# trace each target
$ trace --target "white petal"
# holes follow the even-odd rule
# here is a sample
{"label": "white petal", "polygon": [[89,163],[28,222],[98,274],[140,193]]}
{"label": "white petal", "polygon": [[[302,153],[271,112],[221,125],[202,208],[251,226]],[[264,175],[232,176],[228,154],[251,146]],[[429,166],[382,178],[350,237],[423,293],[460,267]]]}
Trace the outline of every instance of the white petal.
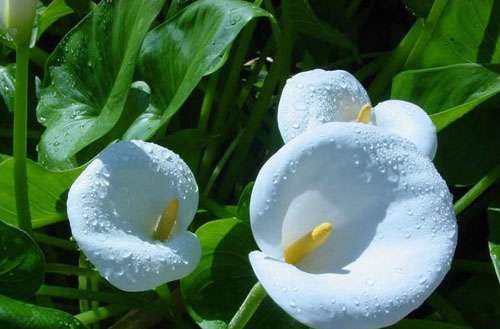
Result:
{"label": "white petal", "polygon": [[437,149],[437,140],[436,129],[428,114],[420,107],[412,103],[399,100],[389,100],[378,104],[374,109],[374,124],[393,133],[408,139],[413,142],[422,153],[426,154],[429,158],[433,159]]}
{"label": "white petal", "polygon": [[309,129],[328,122],[337,121],[354,121],[363,105],[370,104],[370,100],[365,90],[356,78],[349,73],[341,70],[327,71],[317,69],[297,74],[287,81],[282,93],[278,110],[278,124],[283,139],[286,143],[301,133]]}
{"label": "white petal", "polygon": [[[270,295],[283,309],[303,323],[316,328],[376,328],[392,324],[420,305],[440,283],[449,268],[456,243],[456,226],[450,192],[428,157],[420,153],[410,141],[371,125],[352,123],[327,123],[303,134],[284,146],[261,169],[253,189],[250,207],[252,230],[257,243],[263,252],[277,260],[253,260],[254,270]],[[282,262],[283,249],[320,223],[326,221],[333,223],[333,230],[327,242],[295,267]],[[289,304],[293,299],[295,306]]]}
{"label": "white petal", "polygon": [[[136,291],[151,289],[163,283],[177,279],[186,275],[197,265],[200,255],[200,246],[195,236],[186,231],[194,216],[198,205],[198,189],[193,175],[187,165],[174,153],[155,144],[138,141],[114,143],[92,161],[74,183],[69,192],[67,205],[69,218],[73,235],[83,252],[102,274],[114,285],[123,290]],[[153,230],[167,203],[177,198],[179,205],[177,220],[172,231],[172,235],[167,241],[157,241],[153,239]]]}

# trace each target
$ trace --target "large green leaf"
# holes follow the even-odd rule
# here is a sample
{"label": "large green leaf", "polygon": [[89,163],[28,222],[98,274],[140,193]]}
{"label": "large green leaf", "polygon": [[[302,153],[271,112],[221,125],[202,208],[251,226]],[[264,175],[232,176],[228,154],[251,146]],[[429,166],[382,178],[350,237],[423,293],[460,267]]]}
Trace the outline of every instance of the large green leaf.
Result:
{"label": "large green leaf", "polygon": [[[28,183],[29,197],[33,227],[36,228],[61,221],[66,219],[65,208],[65,201],[66,193],[73,182],[82,170],[82,168],[77,168],[69,171],[55,172],[48,171],[32,161],[28,161]],[[0,218],[13,225],[17,225],[13,172],[14,166],[13,159],[9,159],[0,163],[0,204]]]}
{"label": "large green leaf", "polygon": [[[196,270],[189,276],[181,280],[181,291],[188,308],[189,313],[202,329],[224,329],[256,281],[248,259],[248,252],[257,249],[248,224],[236,219],[223,219],[210,222],[200,227],[196,232],[201,242],[202,248],[202,259]],[[267,297],[246,327],[251,328],[268,329],[281,328],[305,328],[282,311]]]}
{"label": "large green leaf", "polygon": [[492,262],[499,281],[500,283],[500,203],[497,202],[496,204],[488,208],[488,215],[490,235],[489,236],[489,249]]}
{"label": "large green leaf", "polygon": [[402,0],[402,1],[407,9],[413,14],[420,17],[427,17],[434,1],[432,0]]}
{"label": "large green leaf", "polygon": [[6,295],[13,298],[24,298],[31,297],[39,288],[42,284],[44,279],[44,255],[33,239],[23,231],[0,220],[0,294]]}
{"label": "large green leaf", "polygon": [[68,15],[74,12],[72,8],[66,3],[66,0],[54,0],[46,7],[41,10],[39,14],[38,21],[38,25],[37,36],[38,38],[53,24],[58,20],[63,17]]}
{"label": "large green leaf", "polygon": [[282,2],[283,15],[285,15],[291,24],[289,28],[293,29],[293,34],[303,36],[310,38],[318,39],[323,41],[334,47],[338,47],[349,50],[357,55],[358,51],[356,45],[344,34],[319,18],[315,13],[308,0],[288,0]]}
{"label": "large green leaf", "polygon": [[500,65],[459,64],[435,68],[407,71],[400,74],[394,79],[392,89],[391,98],[411,101],[421,106],[430,114],[436,126],[440,129],[438,153],[435,160],[436,165],[449,184],[472,184],[482,177],[495,165],[500,161],[500,155],[497,151],[500,147],[500,131],[497,127],[497,123],[500,118],[500,113],[496,110],[495,97],[500,91]]}
{"label": "large green leaf", "polygon": [[40,159],[44,165],[54,168],[68,167],[68,161],[84,148],[110,131],[121,117],[131,85],[137,56],[144,38],[152,22],[163,6],[165,0],[116,0],[114,1],[101,1],[100,5],[94,10],[63,39],[49,59],[47,66],[48,73],[41,92],[40,100],[37,110],[38,119],[47,128],[42,137],[39,147]]}
{"label": "large green leaf", "polygon": [[436,25],[424,49],[416,60],[415,67],[424,68],[461,63],[500,63],[500,2],[496,0],[448,0]]}
{"label": "large green leaf", "polygon": [[64,312],[54,309],[37,306],[14,300],[4,296],[0,295],[0,327],[7,329],[87,329],[84,325],[72,316]]}
{"label": "large green leaf", "polygon": [[394,77],[391,95],[391,99],[401,99],[416,102],[430,114],[437,128],[441,130],[482,103],[500,92],[500,65],[459,64],[428,69],[406,71]]}
{"label": "large green leaf", "polygon": [[15,87],[15,64],[11,64],[6,66],[0,66],[0,96],[2,97],[8,111],[12,112],[14,107]]}
{"label": "large green leaf", "polygon": [[147,139],[173,115],[177,112],[199,82],[203,77],[217,70],[225,61],[226,50],[248,22],[258,17],[272,17],[269,13],[250,3],[236,0],[200,0],[187,7],[149,33],[145,40],[141,51],[139,64],[140,78],[148,83],[151,88],[151,104],[147,111],[138,117],[123,138],[128,139]]}

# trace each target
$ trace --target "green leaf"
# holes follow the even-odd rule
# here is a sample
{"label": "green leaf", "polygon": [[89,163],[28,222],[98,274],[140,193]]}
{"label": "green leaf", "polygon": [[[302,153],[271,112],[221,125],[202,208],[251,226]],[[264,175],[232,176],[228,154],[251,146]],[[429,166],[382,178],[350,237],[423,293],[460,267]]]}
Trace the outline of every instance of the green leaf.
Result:
{"label": "green leaf", "polygon": [[40,38],[43,33],[53,24],[61,18],[70,14],[74,12],[72,8],[66,4],[66,0],[54,0],[45,8],[40,12],[38,19],[38,29],[37,33],[38,33],[37,37]]}
{"label": "green leaf", "polygon": [[461,63],[500,63],[500,57],[500,15],[500,2],[495,0],[485,0],[481,1],[469,0],[448,0],[439,20],[429,40],[425,46],[425,50],[420,53],[415,63],[417,68],[426,68]]}
{"label": "green leaf", "polygon": [[258,17],[273,18],[269,13],[250,3],[236,0],[201,0],[195,2],[149,33],[145,40],[140,55],[139,68],[140,78],[148,83],[151,88],[151,106],[138,118],[125,135],[123,139],[146,139],[150,137],[177,112],[199,82],[203,77],[212,73],[221,67],[226,59],[226,51],[242,29],[252,20]]}
{"label": "green leaf", "polygon": [[45,262],[43,253],[33,239],[23,231],[0,220],[0,294],[19,299],[31,297],[37,291],[44,281],[44,268]]}
{"label": "green leaf", "polygon": [[431,8],[434,1],[432,0],[402,0],[408,10],[413,14],[419,17],[421,17],[426,18],[429,13]]}
{"label": "green leaf", "polygon": [[237,213],[237,217],[241,220],[245,222],[250,222],[250,216],[249,211],[251,194],[253,189],[254,183],[255,182],[249,182],[245,187],[240,196],[240,198],[238,204]]}
{"label": "green leaf", "polygon": [[[181,291],[189,313],[202,329],[227,329],[227,324],[237,310],[256,281],[248,259],[248,252],[257,249],[248,224],[236,219],[223,219],[210,222],[200,227],[196,232],[201,242],[202,248],[202,258],[196,270],[189,276],[181,280]],[[279,328],[305,328],[285,313],[267,297],[247,325],[248,328],[270,329]]]}
{"label": "green leaf", "polygon": [[416,103],[427,111],[440,131],[438,152],[435,161],[436,165],[449,184],[462,185],[473,184],[482,177],[494,166],[500,161],[500,155],[497,151],[500,147],[500,132],[496,125],[500,117],[500,112],[495,109],[495,97],[500,91],[500,65],[459,64],[435,68],[406,71],[395,77],[390,98],[407,100]]}
{"label": "green leaf", "polygon": [[55,309],[37,306],[14,300],[4,296],[0,295],[0,323],[4,329],[87,329],[84,325],[72,316],[64,312]]}
{"label": "green leaf", "polygon": [[6,66],[0,66],[0,94],[3,99],[8,111],[12,112],[14,107],[15,89],[15,64],[11,64]]}
{"label": "green leaf", "polygon": [[201,152],[207,145],[215,140],[215,138],[207,133],[200,129],[186,129],[177,131],[166,137],[163,144],[176,153],[187,163],[191,170],[196,171]]}
{"label": "green leaf", "polygon": [[315,13],[308,0],[288,0],[282,2],[283,10],[283,15],[286,15],[295,34],[310,38],[318,39],[323,41],[334,47],[339,47],[350,51],[359,56],[357,46],[344,34],[320,19]]}
{"label": "green leaf", "polygon": [[454,304],[458,311],[462,314],[464,318],[473,328],[490,329],[497,329],[500,322],[500,296],[500,286],[496,277],[489,275],[476,275],[465,281],[457,288],[453,290],[447,298]]}
{"label": "green leaf", "polygon": [[500,65],[461,64],[453,65],[427,69],[406,71],[401,73],[394,78],[391,94],[392,99],[408,100],[417,103],[430,114],[438,130],[443,129],[482,103],[500,92]]}
{"label": "green leaf", "polygon": [[[65,220],[66,216],[65,211],[65,202],[66,194],[70,186],[83,169],[81,167],[69,171],[57,172],[52,172],[45,169],[32,161],[28,161],[28,187],[33,227],[37,228],[61,221]],[[14,163],[13,159],[9,159],[0,163],[0,196],[0,218],[13,225],[17,225],[16,207],[15,200],[13,172]]]}
{"label": "green leaf", "polygon": [[492,206],[488,208],[489,234],[489,240],[488,245],[491,258],[497,277],[500,283],[500,206],[498,202]]}
{"label": "green leaf", "polygon": [[100,5],[95,9],[64,38],[48,60],[46,80],[41,91],[40,100],[37,110],[38,120],[48,128],[42,136],[39,148],[41,163],[52,168],[66,168],[70,160],[80,151],[109,132],[121,117],[131,85],[137,56],[141,45],[150,25],[163,6],[165,0],[116,0],[114,1],[101,1]]}

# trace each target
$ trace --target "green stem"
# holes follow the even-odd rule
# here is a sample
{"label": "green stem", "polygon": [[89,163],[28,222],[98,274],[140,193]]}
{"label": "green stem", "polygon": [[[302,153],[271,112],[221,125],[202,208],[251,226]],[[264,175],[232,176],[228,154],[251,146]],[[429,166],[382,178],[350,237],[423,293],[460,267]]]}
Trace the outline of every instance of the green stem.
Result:
{"label": "green stem", "polygon": [[[90,282],[88,277],[83,275],[79,275],[78,278],[78,288],[83,291],[88,291],[89,289]],[[90,300],[85,299],[81,298],[79,301],[79,306],[80,312],[85,312],[90,310]],[[79,267],[83,269],[88,269],[89,265],[85,258],[85,256],[81,253],[80,252],[79,263]]]}
{"label": "green stem", "polygon": [[207,89],[206,89],[203,101],[200,112],[199,126],[198,124],[199,129],[206,133],[208,124],[211,111],[216,92],[216,87],[218,83],[219,78],[219,74],[216,73],[211,75],[208,81]]}
{"label": "green stem", "polygon": [[135,307],[146,307],[150,306],[154,303],[148,294],[144,293],[143,294],[131,293],[107,292],[83,290],[58,286],[42,285],[36,295],[49,296],[70,299],[79,299],[92,300],[106,303],[110,303],[124,305]]}
{"label": "green stem", "polygon": [[[44,68],[46,62],[49,56],[47,52],[42,49],[37,47],[32,47],[34,48],[29,49],[29,56],[32,62],[36,64],[38,66],[42,68]],[[0,38],[0,44],[10,48],[15,49],[16,47],[14,43],[4,38]]]}
{"label": "green stem", "polygon": [[[233,103],[236,103],[235,96],[239,86],[240,73],[244,63],[247,52],[249,48],[253,33],[256,26],[256,22],[251,22],[243,31],[238,41],[232,49],[231,60],[229,67],[230,69],[224,84],[224,91],[221,96],[218,108],[213,121],[213,127],[212,132],[214,135],[227,136],[227,118]],[[199,176],[200,185],[203,187],[208,180],[211,173],[211,168],[217,157],[221,143],[225,141],[222,138],[221,142],[209,144],[203,156],[200,167]]]}
{"label": "green stem", "polygon": [[421,32],[417,41],[411,51],[405,63],[404,67],[408,69],[415,68],[416,62],[419,58],[426,47],[430,39],[431,39],[443,13],[448,3],[448,0],[436,0],[433,4],[423,27],[422,34]]}
{"label": "green stem", "polygon": [[54,237],[41,233],[33,232],[33,237],[37,242],[56,247],[66,250],[71,251],[78,251],[77,245],[75,243],[68,240]]}
{"label": "green stem", "polygon": [[379,101],[389,88],[393,77],[402,69],[416,42],[423,29],[423,20],[419,19],[414,24],[400,43],[385,62],[383,69],[379,72],[373,81],[369,86],[368,92],[374,105]]}
{"label": "green stem", "polygon": [[47,263],[44,270],[48,273],[52,273],[70,276],[81,276],[99,278],[99,274],[95,271],[88,269],[64,264],[54,263]]}
{"label": "green stem", "polygon": [[29,49],[27,45],[20,44],[17,48],[16,57],[16,81],[15,98],[14,121],[14,176],[17,216],[19,227],[27,232],[31,234],[32,228],[28,194],[27,173],[27,115],[28,79]]}
{"label": "green stem", "polygon": [[85,325],[93,324],[106,319],[112,316],[117,315],[124,312],[127,308],[122,305],[109,305],[107,306],[98,308],[91,310],[75,315],[75,319],[76,318]]}
{"label": "green stem", "polygon": [[269,74],[265,81],[254,108],[248,120],[248,124],[244,130],[239,144],[235,152],[221,187],[220,192],[222,198],[227,198],[231,192],[235,181],[239,174],[241,174],[241,169],[247,156],[255,136],[258,131],[270,105],[274,91],[280,80],[285,66],[283,63],[285,61],[284,57],[291,55],[288,51],[292,48],[284,46],[283,45],[281,53],[275,61],[272,66]]}
{"label": "green stem", "polygon": [[485,191],[500,177],[500,165],[498,165],[494,168],[485,176],[479,181],[464,195],[455,203],[454,208],[455,212],[457,216],[463,211],[471,204]]}
{"label": "green stem", "polygon": [[224,153],[214,169],[212,174],[202,194],[204,198],[208,196],[215,182],[219,176],[222,170],[233,153],[239,142],[242,134],[240,132],[237,137],[232,141],[230,145]]}
{"label": "green stem", "polygon": [[267,294],[260,282],[257,282],[252,288],[240,307],[237,312],[231,320],[228,326],[228,329],[240,329],[244,328],[253,315],[255,313],[259,306],[267,295]]}

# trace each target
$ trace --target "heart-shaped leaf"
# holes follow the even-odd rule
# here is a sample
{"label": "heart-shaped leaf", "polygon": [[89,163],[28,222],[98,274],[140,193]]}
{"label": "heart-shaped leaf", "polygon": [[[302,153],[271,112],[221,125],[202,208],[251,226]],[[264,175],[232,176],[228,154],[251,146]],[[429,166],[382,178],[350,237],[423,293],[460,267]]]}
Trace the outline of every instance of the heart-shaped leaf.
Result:
{"label": "heart-shaped leaf", "polygon": [[71,315],[55,309],[43,307],[25,303],[0,295],[0,323],[4,329],[87,329],[84,325]]}
{"label": "heart-shaped leaf", "polygon": [[271,14],[248,2],[233,0],[200,0],[187,7],[169,20],[159,26],[149,33],[145,40],[141,51],[139,64],[140,78],[148,83],[151,88],[151,105],[134,123],[125,135],[124,139],[146,139],[152,136],[170,117],[176,113],[199,82],[205,76],[215,71],[223,65],[225,61],[226,50],[244,27],[252,20],[258,17],[267,17],[272,19]]}
{"label": "heart-shaped leaf", "polygon": [[0,220],[0,294],[15,298],[26,298],[32,296],[39,288],[43,282],[44,278],[44,266],[45,262],[43,253],[33,239],[23,231]]}
{"label": "heart-shaped leaf", "polygon": [[401,99],[415,102],[425,109],[431,116],[438,130],[443,129],[482,103],[500,92],[500,65],[461,64],[426,69],[405,71],[396,76],[393,82],[391,94],[391,99]]}
{"label": "heart-shaped leaf", "polygon": [[[29,200],[31,211],[33,228],[38,228],[50,224],[65,220],[66,216],[65,209],[65,201],[66,193],[73,182],[80,173],[83,168],[78,168],[71,170],[59,172],[52,172],[45,169],[32,161],[28,161],[28,182]],[[14,162],[12,157],[0,163],[0,204],[0,218],[13,225],[17,225],[16,208],[14,186]]]}
{"label": "heart-shaped leaf", "polygon": [[[434,28],[430,33],[427,41],[414,64],[416,68],[425,68],[462,63],[500,63],[500,36],[499,32],[500,2],[493,0],[474,1],[470,0],[448,0]],[[444,3],[440,0],[439,5]]]}
{"label": "heart-shaped leaf", "polygon": [[[222,219],[207,223],[199,228],[196,233],[202,244],[202,259],[196,270],[189,276],[181,280],[181,291],[188,308],[189,313],[202,329],[225,329],[231,318],[237,310],[239,306],[257,280],[254,275],[248,259],[248,252],[257,249],[248,224],[236,219]],[[272,329],[279,328],[301,329],[305,327],[291,318],[267,297],[263,302],[248,324],[246,328]]]}
{"label": "heart-shaped leaf", "polygon": [[109,132],[119,120],[126,102],[132,81],[137,56],[144,38],[152,22],[163,6],[165,0],[116,0],[114,1],[101,1],[99,5],[63,39],[49,59],[47,66],[47,75],[41,93],[37,113],[39,121],[47,127],[39,145],[40,159],[44,165],[53,168],[68,168],[68,162],[80,151]]}
{"label": "heart-shaped leaf", "polygon": [[496,127],[496,123],[500,118],[499,112],[495,110],[493,96],[500,94],[500,66],[491,64],[487,65],[473,64],[458,64],[436,68],[406,71],[398,75],[393,82],[391,98],[411,101],[423,107],[430,115],[439,130],[439,146],[435,162],[439,170],[450,184],[472,184],[482,177],[495,165],[500,161],[500,153],[496,151],[500,146],[500,132]]}

